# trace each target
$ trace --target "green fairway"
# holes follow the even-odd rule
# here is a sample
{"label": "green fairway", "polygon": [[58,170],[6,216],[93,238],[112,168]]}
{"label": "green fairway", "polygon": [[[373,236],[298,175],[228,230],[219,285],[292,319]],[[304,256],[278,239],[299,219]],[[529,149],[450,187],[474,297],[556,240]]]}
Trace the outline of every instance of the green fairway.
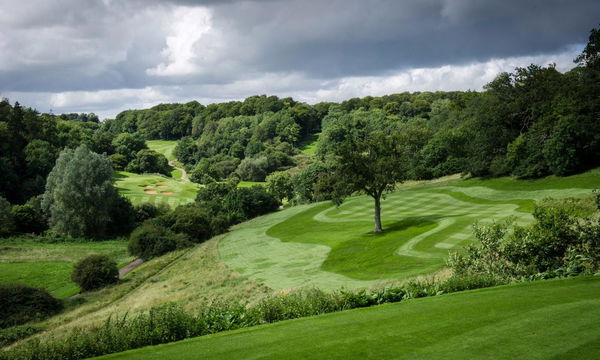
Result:
{"label": "green fairway", "polygon": [[[557,198],[589,196],[600,180],[598,169],[569,178],[537,180],[519,190],[516,185],[501,179],[489,181],[492,187],[486,187],[487,182],[479,180],[459,181],[428,186],[418,186],[391,193],[382,203],[382,215],[385,232],[381,234],[372,233],[373,201],[369,196],[353,197],[337,208],[328,202],[291,208],[253,221],[230,232],[220,243],[220,253],[225,262],[240,273],[263,282],[271,288],[284,289],[306,286],[315,286],[326,289],[345,287],[369,287],[376,283],[431,273],[442,268],[449,249],[457,249],[472,241],[472,224],[477,221],[484,224],[514,218],[517,224],[525,225],[533,220],[531,213],[535,201],[549,196]],[[568,187],[563,184],[576,185],[581,187]]]}
{"label": "green fairway", "polygon": [[162,154],[170,161],[175,161],[176,159],[174,155],[174,151],[178,141],[166,140],[147,140],[146,143],[149,149],[153,150]]}
{"label": "green fairway", "polygon": [[130,199],[134,205],[144,202],[157,204],[160,203],[166,203],[172,207],[194,201],[198,187],[196,183],[175,180],[161,175],[153,174],[137,174],[120,171],[115,173],[116,186],[121,194]]}
{"label": "green fairway", "polygon": [[222,359],[399,359],[595,359],[600,351],[600,328],[597,323],[600,318],[600,277],[554,280],[498,287],[412,300],[404,302],[299,319],[196,338],[175,343],[148,347],[103,357],[107,359],[195,359],[199,358]]}
{"label": "green fairway", "polygon": [[316,133],[318,134],[312,134],[308,136],[306,140],[302,142],[299,146],[301,152],[307,155],[314,155],[315,152],[317,147],[317,144],[320,133]]}
{"label": "green fairway", "polygon": [[48,244],[22,239],[16,239],[12,241],[6,240],[0,242],[0,284],[11,283],[22,283],[32,286],[45,288],[53,295],[59,298],[65,298],[78,292],[79,288],[70,279],[74,263],[92,254],[104,254],[116,261],[120,267],[134,259],[127,252],[127,243],[123,241],[85,242]]}

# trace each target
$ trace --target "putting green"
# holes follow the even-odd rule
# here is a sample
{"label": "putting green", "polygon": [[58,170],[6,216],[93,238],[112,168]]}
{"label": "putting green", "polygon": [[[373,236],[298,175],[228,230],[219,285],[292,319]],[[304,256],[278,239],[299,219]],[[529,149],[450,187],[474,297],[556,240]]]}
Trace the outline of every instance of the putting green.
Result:
{"label": "putting green", "polygon": [[461,182],[409,188],[389,194],[382,204],[383,234],[373,234],[373,201],[368,195],[351,198],[338,208],[328,202],[294,207],[257,219],[236,228],[221,240],[219,248],[222,259],[231,267],[241,274],[263,282],[271,288],[280,289],[314,286],[325,289],[369,287],[434,272],[443,268],[449,250],[458,249],[473,240],[472,223],[488,224],[513,218],[516,224],[525,225],[533,221],[532,212],[534,201],[547,197],[561,198],[591,195],[591,191],[599,182],[598,171],[594,170],[583,188],[557,188],[553,182],[543,182],[537,187],[529,186],[526,190],[487,188],[484,181],[475,182],[471,187]]}

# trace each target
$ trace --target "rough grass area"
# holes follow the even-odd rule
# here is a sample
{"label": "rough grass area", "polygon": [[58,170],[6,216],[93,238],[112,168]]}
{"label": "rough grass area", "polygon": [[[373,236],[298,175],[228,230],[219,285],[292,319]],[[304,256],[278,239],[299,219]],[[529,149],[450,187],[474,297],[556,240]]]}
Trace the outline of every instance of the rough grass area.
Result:
{"label": "rough grass area", "polygon": [[329,202],[291,208],[276,214],[269,215],[238,227],[224,238],[220,245],[222,259],[238,272],[256,279],[275,289],[285,289],[306,286],[316,286],[324,289],[369,287],[378,282],[400,279],[431,273],[442,268],[449,249],[457,249],[473,240],[471,226],[476,221],[484,224],[513,218],[517,224],[526,225],[534,219],[531,214],[535,201],[548,197],[561,198],[590,196],[592,189],[600,184],[600,171],[594,170],[587,173],[565,178],[549,178],[524,182],[523,191],[509,181],[520,184],[522,180],[507,180],[503,179],[455,181],[412,186],[388,195],[382,203],[382,217],[385,231],[381,234],[373,234],[373,200],[366,196],[353,197],[337,208]]}
{"label": "rough grass area", "polygon": [[71,328],[99,324],[110,316],[134,315],[138,312],[147,310],[151,307],[175,302],[187,310],[195,311],[211,303],[237,301],[244,302],[257,300],[272,292],[265,287],[234,272],[219,260],[217,249],[217,237],[193,248],[174,252],[144,263],[123,277],[119,284],[95,291],[85,293],[70,302],[66,311],[41,323],[46,331],[36,336],[43,338],[51,338],[67,333]]}
{"label": "rough grass area", "polygon": [[209,357],[213,359],[391,359],[595,359],[600,349],[600,331],[596,323],[600,316],[600,276],[599,277],[544,281],[470,291],[312,317],[293,320],[196,338],[175,343],[143,348],[101,357],[105,359],[195,359],[199,357]]}
{"label": "rough grass area", "polygon": [[114,174],[116,180],[115,185],[118,189],[119,193],[130,199],[134,205],[144,202],[157,204],[166,202],[169,206],[173,207],[195,201],[198,185],[191,182],[180,181],[155,174],[137,174],[121,171],[119,171]]}
{"label": "rough grass area", "polygon": [[41,243],[36,241],[16,238],[17,239],[4,240],[0,242],[0,283],[21,283],[32,286],[45,288],[55,297],[64,298],[79,292],[77,285],[71,281],[71,273],[75,262],[93,254],[101,254],[109,256],[122,266],[134,259],[127,254],[127,242],[119,241],[60,243]]}

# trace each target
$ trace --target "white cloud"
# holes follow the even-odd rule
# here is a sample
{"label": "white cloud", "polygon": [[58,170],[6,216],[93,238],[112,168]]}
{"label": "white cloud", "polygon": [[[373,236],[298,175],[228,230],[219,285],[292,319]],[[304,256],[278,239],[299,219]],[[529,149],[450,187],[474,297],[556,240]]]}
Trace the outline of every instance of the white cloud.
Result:
{"label": "white cloud", "polygon": [[176,76],[193,74],[199,70],[196,65],[197,57],[195,49],[196,45],[202,38],[206,34],[212,29],[211,22],[211,13],[209,9],[201,7],[197,8],[180,7],[175,8],[171,16],[171,26],[170,33],[166,39],[166,45],[161,54],[168,59],[168,63],[160,63],[155,67],[147,70],[147,74],[161,76]]}

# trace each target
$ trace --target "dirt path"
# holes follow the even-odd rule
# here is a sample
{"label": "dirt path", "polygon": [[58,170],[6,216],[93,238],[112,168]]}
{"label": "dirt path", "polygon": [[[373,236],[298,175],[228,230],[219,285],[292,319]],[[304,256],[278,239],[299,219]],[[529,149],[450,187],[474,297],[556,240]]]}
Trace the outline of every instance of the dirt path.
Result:
{"label": "dirt path", "polygon": [[188,182],[190,181],[188,177],[187,172],[183,168],[176,166],[174,161],[169,161],[169,165],[176,169],[181,171],[182,174],[181,179],[183,181]]}
{"label": "dirt path", "polygon": [[123,276],[140,265],[144,262],[142,259],[137,259],[124,266],[123,268],[119,269],[119,277],[121,277]]}

